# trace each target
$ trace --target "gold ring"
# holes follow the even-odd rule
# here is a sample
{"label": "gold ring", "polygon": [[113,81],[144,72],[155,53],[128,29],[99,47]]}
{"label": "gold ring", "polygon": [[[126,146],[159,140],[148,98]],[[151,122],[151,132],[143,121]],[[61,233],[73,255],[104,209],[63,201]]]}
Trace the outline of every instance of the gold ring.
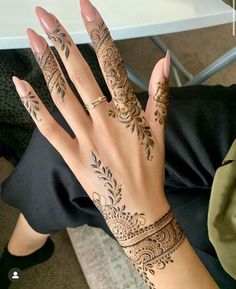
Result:
{"label": "gold ring", "polygon": [[86,104],[85,105],[85,109],[88,110],[93,109],[100,103],[106,100],[106,96],[99,96],[98,98]]}

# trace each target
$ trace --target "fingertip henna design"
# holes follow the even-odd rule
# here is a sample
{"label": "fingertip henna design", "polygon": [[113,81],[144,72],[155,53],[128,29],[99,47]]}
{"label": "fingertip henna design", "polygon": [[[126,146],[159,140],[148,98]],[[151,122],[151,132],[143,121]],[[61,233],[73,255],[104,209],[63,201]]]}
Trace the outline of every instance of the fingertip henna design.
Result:
{"label": "fingertip henna design", "polygon": [[157,108],[154,114],[155,116],[155,121],[158,121],[161,125],[165,124],[167,117],[168,112],[169,96],[169,82],[167,78],[166,79],[165,77],[163,82],[158,82],[158,86],[157,91],[153,98],[154,99],[156,108]]}
{"label": "fingertip henna design", "polygon": [[111,231],[123,249],[126,254],[130,259],[135,267],[151,289],[156,289],[155,285],[150,280],[150,275],[154,275],[158,272],[156,271],[165,269],[166,265],[174,262],[172,255],[181,245],[184,241],[185,237],[181,228],[170,210],[161,218],[153,224],[147,225],[146,217],[144,213],[132,213],[127,210],[126,205],[122,205],[122,188],[113,177],[111,170],[107,167],[103,166],[101,161],[97,157],[93,151],[92,153],[92,161],[91,166],[96,174],[98,179],[104,182],[104,186],[108,192],[103,196],[96,192],[93,192],[92,199],[94,203],[105,219]]}
{"label": "fingertip henna design", "polygon": [[98,57],[100,56],[102,46],[105,42],[109,41],[110,35],[109,30],[103,20],[100,24],[98,24],[96,28],[90,31],[90,37],[93,43],[94,47],[95,51],[96,50]]}
{"label": "fingertip henna design", "polygon": [[40,117],[39,119],[37,113],[40,109],[39,108],[39,103],[34,94],[33,94],[31,90],[26,96],[20,96],[22,104],[24,105],[30,114],[36,121],[41,122],[41,121]]}
{"label": "fingertip henna design", "polygon": [[142,108],[133,90],[131,82],[129,81],[123,60],[111,37],[108,29],[103,20],[96,28],[90,31],[90,36],[96,52],[108,86],[112,93],[115,101],[115,111],[109,110],[109,116],[116,118],[128,128],[130,129],[132,133],[136,132],[138,138],[144,146],[146,158],[149,160],[153,159],[152,151],[155,143],[152,134],[151,129],[147,124]]}
{"label": "fingertip henna design", "polygon": [[61,98],[63,100],[65,99],[64,98],[66,90],[66,83],[61,71],[60,70],[58,66],[57,62],[50,48],[48,46],[43,55],[41,55],[37,53],[34,54],[36,59],[36,60],[41,68],[47,84],[51,95],[54,89]]}
{"label": "fingertip henna design", "polygon": [[62,31],[62,26],[57,19],[57,24],[55,29],[50,33],[47,33],[48,38],[53,41],[59,43],[61,46],[61,50],[65,52],[64,53],[67,60],[70,54],[70,48],[72,44],[70,39],[68,39],[68,37],[65,32]]}

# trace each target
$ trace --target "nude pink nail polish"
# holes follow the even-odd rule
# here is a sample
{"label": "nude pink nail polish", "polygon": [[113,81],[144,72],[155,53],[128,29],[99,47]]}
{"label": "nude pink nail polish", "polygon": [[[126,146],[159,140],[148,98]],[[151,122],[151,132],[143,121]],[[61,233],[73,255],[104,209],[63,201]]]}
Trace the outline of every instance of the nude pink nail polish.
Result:
{"label": "nude pink nail polish", "polygon": [[91,22],[95,20],[97,16],[97,11],[96,9],[89,0],[80,0],[81,8],[81,12],[83,16],[88,22]]}
{"label": "nude pink nail polish", "polygon": [[169,48],[166,53],[164,65],[164,74],[166,78],[168,78],[170,73],[170,69],[171,63],[170,53]]}
{"label": "nude pink nail polish", "polygon": [[19,95],[23,96],[27,94],[28,90],[27,86],[24,81],[20,80],[18,77],[14,76],[13,75],[12,79],[17,91],[18,91]]}
{"label": "nude pink nail polish", "polygon": [[36,13],[39,19],[41,25],[43,29],[47,32],[51,32],[55,29],[56,25],[56,19],[53,15],[49,13],[44,9],[40,7],[36,7]]}
{"label": "nude pink nail polish", "polygon": [[39,53],[37,54],[43,55],[44,51],[46,50],[47,44],[46,40],[41,36],[39,35],[33,30],[29,28],[28,27],[27,32],[28,36],[32,50],[35,53]]}

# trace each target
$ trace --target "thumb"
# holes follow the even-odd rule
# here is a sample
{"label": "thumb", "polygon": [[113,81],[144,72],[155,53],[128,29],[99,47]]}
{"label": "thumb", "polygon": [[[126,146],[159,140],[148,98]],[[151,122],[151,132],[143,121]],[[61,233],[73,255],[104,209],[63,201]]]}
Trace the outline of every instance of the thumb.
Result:
{"label": "thumb", "polygon": [[149,121],[152,128],[157,137],[159,136],[159,132],[163,134],[165,121],[166,121],[168,104],[169,98],[169,83],[168,78],[169,80],[170,66],[170,54],[168,49],[165,58],[160,59],[155,66],[152,73],[150,80],[148,92],[149,94],[149,98],[147,104],[145,114],[146,112],[146,117]]}

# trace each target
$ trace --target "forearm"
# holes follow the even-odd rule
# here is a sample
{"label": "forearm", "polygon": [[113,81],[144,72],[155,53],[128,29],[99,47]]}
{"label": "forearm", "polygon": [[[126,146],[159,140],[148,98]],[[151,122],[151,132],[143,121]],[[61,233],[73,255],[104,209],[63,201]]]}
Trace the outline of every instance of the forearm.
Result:
{"label": "forearm", "polygon": [[215,289],[219,288],[197,255],[186,238],[182,244],[171,256],[173,263],[168,263],[163,270],[156,270],[154,275],[150,275],[150,279],[153,283],[155,287],[153,288],[166,289],[173,289],[171,288],[180,289]]}
{"label": "forearm", "polygon": [[215,289],[219,288],[191,246],[171,212],[162,217],[156,225],[152,225],[147,228],[137,236],[127,241],[120,243],[127,255],[138,271],[151,288],[166,289]]}
{"label": "forearm", "polygon": [[105,181],[105,187],[110,189],[107,197],[94,192],[93,197],[93,201],[103,215],[110,229],[128,257],[151,289],[217,289],[218,287],[200,260],[187,240],[182,229],[175,218],[165,197],[164,192],[160,189],[155,194],[146,192],[144,195],[137,190],[132,202],[126,200],[127,192],[123,193],[122,188],[113,177],[112,173],[108,168],[104,167],[98,159],[94,157],[93,167],[99,179]]}

